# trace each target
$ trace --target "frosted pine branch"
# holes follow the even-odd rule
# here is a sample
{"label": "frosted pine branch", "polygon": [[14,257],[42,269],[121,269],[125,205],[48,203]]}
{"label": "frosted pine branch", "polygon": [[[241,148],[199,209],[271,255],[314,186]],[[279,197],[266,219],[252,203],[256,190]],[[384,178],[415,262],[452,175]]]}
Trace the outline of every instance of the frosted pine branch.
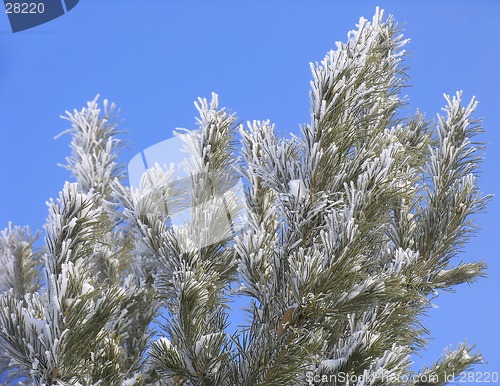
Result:
{"label": "frosted pine branch", "polygon": [[[355,30],[319,63],[311,64],[311,121],[301,127],[301,135],[280,139],[271,121],[252,121],[237,127],[237,117],[219,106],[218,95],[195,102],[198,114],[196,131],[177,130],[184,143],[186,178],[177,178],[175,166],[157,164],[144,172],[139,186],[125,187],[118,159],[120,143],[113,104],[100,109],[95,99],[80,111],[69,113],[72,155],[66,161],[76,183],[66,183],[57,200],[50,200],[43,257],[28,229],[11,226],[0,234],[0,261],[5,268],[0,275],[0,370],[7,376],[37,385],[199,385],[244,386],[348,384],[337,377],[344,373],[359,380],[358,385],[401,384],[402,378],[421,386],[419,379],[432,379],[427,384],[445,384],[450,373],[464,371],[483,361],[478,351],[463,343],[445,352],[443,358],[415,373],[411,370],[411,358],[426,346],[429,335],[421,317],[440,293],[484,276],[486,263],[455,261],[476,230],[472,216],[485,210],[489,197],[480,193],[477,178],[484,146],[474,138],[482,132],[481,122],[474,118],[477,101],[463,102],[461,93],[445,97],[444,113],[434,123],[419,112],[403,119],[399,111],[406,101],[399,93],[407,84],[404,47],[407,43],[392,17],[377,9],[372,21],[361,18]],[[230,297],[235,294],[246,300],[246,323],[229,335]],[[236,183],[245,193],[237,195]]]}

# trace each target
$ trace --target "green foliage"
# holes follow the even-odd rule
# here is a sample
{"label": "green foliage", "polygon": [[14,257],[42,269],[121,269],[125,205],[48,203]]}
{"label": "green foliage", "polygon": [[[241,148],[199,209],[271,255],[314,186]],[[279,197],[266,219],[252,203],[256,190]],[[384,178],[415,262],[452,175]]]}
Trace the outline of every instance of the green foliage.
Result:
{"label": "green foliage", "polygon": [[[219,108],[217,95],[198,101],[198,131],[178,133],[186,144],[188,178],[179,183],[167,165],[156,165],[145,173],[139,187],[125,187],[117,156],[121,147],[112,105],[101,111],[95,99],[79,112],[69,113],[72,154],[67,166],[77,182],[66,183],[57,201],[50,201],[43,249],[37,249],[29,229],[10,226],[0,236],[0,262],[5,269],[0,274],[0,360],[4,374],[38,385],[319,385],[343,372],[373,385],[402,384],[401,378],[415,375],[413,385],[424,384],[417,379],[432,378],[427,384],[445,384],[445,376],[481,362],[481,356],[464,343],[445,352],[443,358],[418,373],[411,372],[411,356],[426,346],[428,335],[421,318],[439,292],[484,276],[485,262],[457,263],[455,259],[475,230],[471,217],[484,210],[489,196],[482,196],[475,181],[483,147],[473,139],[483,128],[473,117],[476,101],[463,105],[461,93],[446,98],[444,113],[434,124],[417,112],[414,117],[402,118],[399,111],[406,102],[400,95],[407,79],[402,38],[395,22],[378,10],[371,22],[361,18],[357,28],[319,63],[312,64],[311,123],[301,126],[301,137],[278,138],[270,121],[256,121],[238,126],[235,116]],[[248,324],[232,335],[227,333],[230,297],[235,293],[249,299]],[[242,175],[246,188],[244,201],[230,193],[236,171]],[[172,225],[171,208],[189,208],[190,217],[183,226]],[[230,214],[244,210],[244,229],[231,222]],[[241,158],[235,156],[239,133]],[[149,330],[155,319],[160,331]]]}

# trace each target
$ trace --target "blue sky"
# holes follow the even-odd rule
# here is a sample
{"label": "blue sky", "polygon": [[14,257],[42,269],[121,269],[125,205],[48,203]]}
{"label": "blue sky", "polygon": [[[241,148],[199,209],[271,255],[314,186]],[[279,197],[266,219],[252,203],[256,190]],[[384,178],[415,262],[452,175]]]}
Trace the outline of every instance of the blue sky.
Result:
{"label": "blue sky", "polygon": [[[80,0],[80,4],[65,16],[28,31],[12,34],[5,14],[0,14],[0,229],[10,222],[41,229],[47,213],[45,200],[56,195],[68,176],[67,170],[57,166],[68,153],[68,136],[54,141],[55,135],[67,128],[66,122],[58,118],[66,110],[81,107],[97,94],[118,104],[123,120],[122,129],[128,130],[129,148],[122,153],[121,160],[126,164],[136,152],[171,137],[174,127],[193,128],[196,111],[192,103],[198,96],[209,97],[212,90],[219,94],[221,104],[236,112],[240,120],[271,119],[283,135],[297,130],[299,124],[309,121],[308,97],[310,76],[309,61],[320,61],[336,40],[345,40],[347,31],[353,28],[361,15],[371,19],[377,4],[393,15],[405,27],[405,35],[411,38],[409,63],[412,88],[405,90],[410,99],[408,114],[419,108],[433,118],[444,104],[443,94],[463,90],[467,99],[474,95],[480,100],[477,116],[483,118],[487,132],[481,137],[488,145],[480,186],[485,193],[497,193],[499,189],[498,168],[500,164],[500,115],[498,92],[500,81],[500,33],[498,29],[500,2],[447,0],[365,1],[241,1]],[[462,256],[463,260],[485,259],[490,267],[489,278],[472,285],[459,287],[456,294],[443,294],[436,302],[439,308],[431,310],[427,323],[434,339],[418,363],[429,363],[442,353],[442,348],[466,339],[480,348],[489,363],[476,369],[480,371],[500,371],[500,335],[498,331],[500,279],[497,245],[499,206],[494,199],[486,214],[477,217],[481,231]]]}

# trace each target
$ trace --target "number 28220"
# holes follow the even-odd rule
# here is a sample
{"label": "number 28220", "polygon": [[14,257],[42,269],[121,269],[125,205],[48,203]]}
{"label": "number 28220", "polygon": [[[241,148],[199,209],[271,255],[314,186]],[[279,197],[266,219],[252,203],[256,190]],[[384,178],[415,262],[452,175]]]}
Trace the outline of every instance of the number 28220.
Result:
{"label": "number 28220", "polygon": [[12,3],[8,2],[10,3],[5,3],[6,9],[6,14],[39,14],[44,13],[45,10],[44,3],[34,3],[36,2],[28,3]]}

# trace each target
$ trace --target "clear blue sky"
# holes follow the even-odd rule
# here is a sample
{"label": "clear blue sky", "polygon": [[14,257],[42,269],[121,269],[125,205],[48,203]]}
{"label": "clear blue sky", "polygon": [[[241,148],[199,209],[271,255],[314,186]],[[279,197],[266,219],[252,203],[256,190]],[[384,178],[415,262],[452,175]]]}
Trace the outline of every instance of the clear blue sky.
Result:
{"label": "clear blue sky", "polygon": [[[175,127],[193,128],[195,111],[192,102],[199,96],[209,97],[213,90],[220,95],[221,104],[236,112],[241,120],[272,119],[282,133],[296,131],[299,124],[308,121],[309,61],[320,61],[336,40],[343,40],[361,15],[370,18],[378,4],[405,26],[405,34],[412,39],[408,61],[413,87],[405,90],[410,98],[409,114],[417,108],[434,117],[444,103],[442,94],[463,90],[466,98],[476,95],[480,102],[478,116],[482,116],[487,131],[482,140],[489,143],[480,188],[487,193],[499,192],[500,140],[500,114],[498,90],[500,83],[500,32],[498,25],[500,2],[447,0],[367,1],[256,1],[80,0],[80,4],[65,16],[31,30],[12,35],[5,13],[0,16],[0,229],[12,222],[41,229],[47,213],[45,200],[56,195],[68,176],[67,170],[57,166],[68,153],[68,138],[53,140],[54,136],[66,128],[66,122],[58,118],[67,109],[80,108],[97,94],[116,102],[121,109],[124,129],[129,131],[129,147],[120,157],[125,164],[136,152],[170,137]],[[431,310],[427,324],[435,338],[419,363],[429,363],[442,353],[442,348],[466,339],[481,349],[489,363],[476,369],[482,371],[500,371],[499,305],[500,275],[497,248],[499,205],[493,200],[487,213],[476,218],[482,230],[462,256],[464,260],[485,259],[490,267],[488,278],[472,286],[460,286],[456,294],[445,294],[437,300],[438,309]]]}

